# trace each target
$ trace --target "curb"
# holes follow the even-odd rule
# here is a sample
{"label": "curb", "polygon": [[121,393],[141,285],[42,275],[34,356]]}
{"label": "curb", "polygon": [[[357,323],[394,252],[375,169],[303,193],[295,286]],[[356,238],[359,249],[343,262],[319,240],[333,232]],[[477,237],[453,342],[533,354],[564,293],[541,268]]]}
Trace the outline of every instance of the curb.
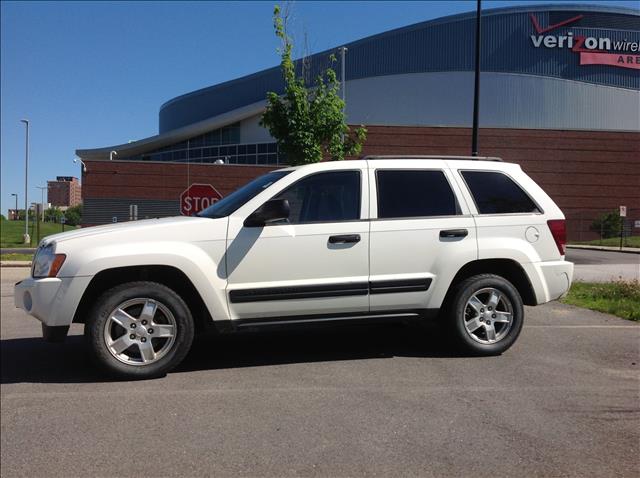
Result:
{"label": "curb", "polygon": [[32,264],[31,261],[0,261],[0,267],[31,267]]}
{"label": "curb", "polygon": [[619,247],[602,246],[586,245],[571,245],[567,244],[565,248],[588,250],[592,250],[614,252],[636,254],[640,254],[640,248],[623,247],[621,251]]}

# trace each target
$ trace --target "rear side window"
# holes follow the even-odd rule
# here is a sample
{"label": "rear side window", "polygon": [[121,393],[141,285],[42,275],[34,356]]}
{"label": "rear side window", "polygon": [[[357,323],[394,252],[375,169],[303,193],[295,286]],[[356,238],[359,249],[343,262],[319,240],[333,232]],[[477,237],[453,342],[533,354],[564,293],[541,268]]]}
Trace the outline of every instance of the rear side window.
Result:
{"label": "rear side window", "polygon": [[287,199],[290,206],[290,212],[289,223],[294,224],[317,222],[333,222],[355,220],[360,220],[361,179],[359,171],[338,171],[314,174],[300,180],[278,195],[278,199]]}
{"label": "rear side window", "polygon": [[479,214],[531,213],[537,213],[541,212],[533,201],[511,178],[504,174],[499,172],[485,171],[460,171],[468,186],[475,201]]}
{"label": "rear side window", "polygon": [[443,172],[434,170],[376,170],[378,196],[378,218],[399,218],[453,215],[459,214],[459,210],[455,196]]}

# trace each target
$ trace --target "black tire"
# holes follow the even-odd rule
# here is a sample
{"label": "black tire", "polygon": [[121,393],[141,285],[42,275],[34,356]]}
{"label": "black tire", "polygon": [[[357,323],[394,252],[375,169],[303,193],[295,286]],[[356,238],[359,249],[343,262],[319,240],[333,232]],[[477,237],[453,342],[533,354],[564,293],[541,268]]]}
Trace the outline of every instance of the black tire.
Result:
{"label": "black tire", "polygon": [[[522,299],[516,288],[507,280],[500,276],[492,274],[481,274],[466,279],[455,286],[445,319],[451,338],[460,351],[466,354],[485,356],[499,355],[511,347],[518,337],[522,329],[524,317],[524,309]],[[481,314],[467,302],[476,294],[481,298],[491,296],[489,290],[497,290],[505,300],[501,299],[498,310],[508,310],[507,302],[511,310],[511,322],[509,326],[504,323],[493,323],[495,337],[492,339],[487,330],[491,327],[492,317],[497,316],[493,312],[501,312],[488,310],[483,306]],[[470,333],[467,329],[476,326],[480,321],[482,326]],[[480,317],[473,325],[474,317]]]}
{"label": "black tire", "polygon": [[[163,376],[177,366],[189,352],[194,338],[194,322],[189,308],[175,291],[159,283],[140,281],[121,284],[103,293],[97,301],[89,316],[85,325],[85,338],[91,356],[98,366],[110,375],[122,379],[147,379]],[[147,304],[155,304],[152,317],[157,317],[158,323],[154,332],[148,325],[142,326],[141,317],[137,317],[135,313],[129,315],[137,321],[137,328],[127,329],[116,340],[136,337],[131,346],[116,356],[116,352],[111,352],[107,339],[115,343],[112,336],[121,325],[113,322],[111,314],[121,305],[133,303],[128,310],[135,311],[137,306],[141,312]],[[140,341],[145,342],[145,346],[160,347],[160,353],[154,353],[148,364],[144,362]],[[159,330],[164,327],[165,334],[171,334],[171,338],[157,337]],[[136,336],[128,332],[144,333],[149,339]],[[127,363],[122,361],[129,357],[131,361]],[[157,335],[147,335],[148,330]],[[147,302],[136,305],[138,300]],[[154,324],[145,320],[145,324]]]}

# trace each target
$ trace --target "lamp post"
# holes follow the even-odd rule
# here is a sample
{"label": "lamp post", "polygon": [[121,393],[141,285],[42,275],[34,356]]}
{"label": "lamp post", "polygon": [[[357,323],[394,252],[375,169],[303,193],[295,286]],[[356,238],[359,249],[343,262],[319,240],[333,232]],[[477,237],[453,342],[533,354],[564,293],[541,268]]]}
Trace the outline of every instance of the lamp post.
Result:
{"label": "lamp post", "polygon": [[18,220],[18,197],[17,193],[11,193],[11,196],[15,196],[15,205],[14,216],[14,220]]}
{"label": "lamp post", "polygon": [[41,204],[42,210],[41,219],[43,223],[44,221],[44,209],[45,211],[44,204],[44,190],[49,189],[45,186],[41,187],[36,187],[36,188],[41,190]]}
{"label": "lamp post", "polygon": [[480,53],[481,45],[480,47],[481,35],[481,0],[477,0],[475,48],[475,77],[474,98],[473,119],[471,156],[478,156],[478,132],[479,110],[480,69]]}
{"label": "lamp post", "polygon": [[29,151],[29,126],[30,124],[28,119],[21,119],[20,121],[25,124],[26,128],[25,156],[25,197],[24,201],[25,207],[25,232],[23,236],[23,242],[26,244],[30,244],[30,237],[28,231],[28,173]]}
{"label": "lamp post", "polygon": [[345,69],[347,48],[343,46],[339,48],[341,55],[341,81],[342,95],[342,99],[345,104],[345,110],[346,108],[346,82],[345,84],[346,77],[346,73]]}

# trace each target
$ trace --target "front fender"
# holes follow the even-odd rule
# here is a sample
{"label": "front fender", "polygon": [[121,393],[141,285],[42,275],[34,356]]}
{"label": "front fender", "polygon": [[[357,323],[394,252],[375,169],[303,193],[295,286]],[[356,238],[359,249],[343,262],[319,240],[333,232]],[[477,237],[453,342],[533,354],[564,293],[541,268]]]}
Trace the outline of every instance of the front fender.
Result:
{"label": "front fender", "polygon": [[[159,241],[111,244],[86,248],[68,253],[68,259],[59,273],[59,277],[92,277],[102,271],[115,268],[158,265],[173,267],[183,272],[191,281],[214,320],[227,320],[229,316],[226,298],[226,291],[225,240],[215,240],[192,243],[169,241]],[[65,253],[65,250],[55,251]]]}

